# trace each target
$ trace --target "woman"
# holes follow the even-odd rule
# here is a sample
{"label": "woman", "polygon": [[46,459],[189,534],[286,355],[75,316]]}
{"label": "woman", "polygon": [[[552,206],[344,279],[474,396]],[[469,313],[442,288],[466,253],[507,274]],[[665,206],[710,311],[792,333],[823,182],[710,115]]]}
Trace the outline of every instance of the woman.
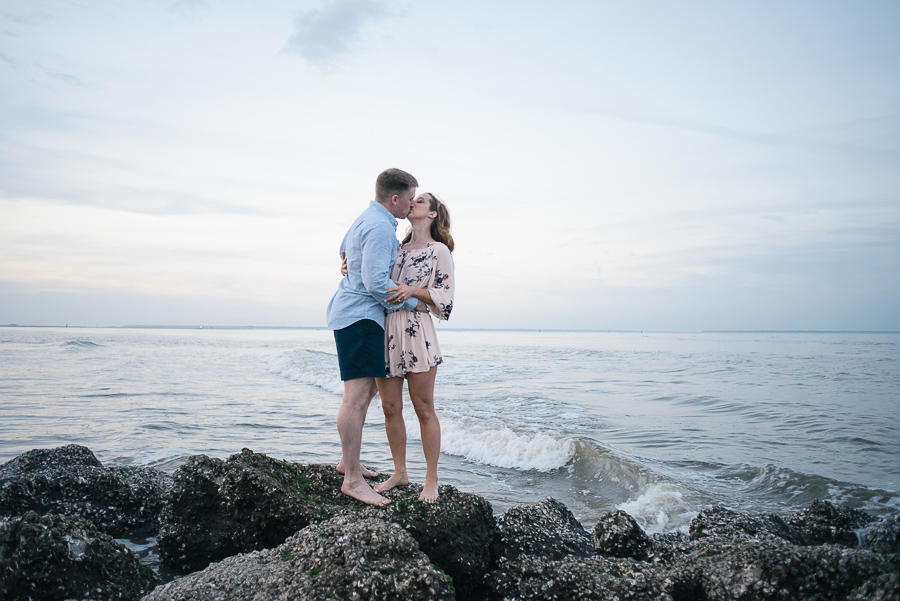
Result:
{"label": "woman", "polygon": [[385,417],[385,425],[394,463],[394,474],[386,481],[378,484],[373,488],[380,493],[409,483],[406,468],[406,431],[402,413],[403,380],[407,381],[409,394],[418,418],[427,468],[425,483],[419,501],[434,503],[438,496],[437,466],[441,442],[441,430],[434,406],[434,386],[437,367],[443,360],[430,314],[441,320],[448,319],[453,307],[454,279],[452,252],[454,245],[450,232],[450,219],[446,206],[431,193],[424,193],[416,198],[408,217],[410,228],[402,242],[396,263],[390,277],[398,286],[386,290],[393,293],[386,301],[396,305],[413,296],[427,304],[428,312],[398,310],[388,313],[385,326],[387,379],[377,381]]}

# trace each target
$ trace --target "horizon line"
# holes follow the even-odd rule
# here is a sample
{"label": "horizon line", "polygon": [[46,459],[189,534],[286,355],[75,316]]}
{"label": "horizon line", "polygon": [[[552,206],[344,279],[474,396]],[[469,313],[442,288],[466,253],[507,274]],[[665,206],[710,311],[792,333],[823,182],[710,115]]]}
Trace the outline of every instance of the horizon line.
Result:
{"label": "horizon line", "polygon": [[[793,329],[699,330],[650,330],[628,329],[596,329],[546,328],[461,328],[441,327],[441,331],[488,331],[511,332],[582,332],[605,333],[658,333],[733,334],[744,333],[767,334],[900,334],[900,330],[827,330]],[[40,325],[0,324],[0,328],[23,328],[96,329],[135,329],[214,330],[328,330],[328,326],[267,326],[245,325],[236,326],[224,325],[116,325],[93,326],[85,325]]]}

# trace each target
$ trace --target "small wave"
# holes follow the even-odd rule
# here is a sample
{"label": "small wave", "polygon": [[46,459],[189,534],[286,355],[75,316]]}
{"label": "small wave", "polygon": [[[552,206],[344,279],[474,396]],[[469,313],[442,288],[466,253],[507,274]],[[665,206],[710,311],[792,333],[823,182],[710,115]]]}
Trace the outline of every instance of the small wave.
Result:
{"label": "small wave", "polygon": [[63,346],[67,348],[95,348],[103,346],[88,340],[82,340],[74,339],[63,342]]}
{"label": "small wave", "polygon": [[316,386],[335,394],[343,394],[343,384],[340,378],[337,356],[327,353],[305,349],[296,349],[277,354],[268,360],[268,370],[289,380]]}
{"label": "small wave", "polygon": [[485,422],[471,418],[442,416],[442,452],[463,457],[471,461],[498,467],[547,472],[565,466],[575,454],[575,441],[567,437],[555,437],[546,433],[534,432],[516,432],[499,421],[493,420]]}
{"label": "small wave", "polygon": [[687,534],[691,520],[699,513],[684,497],[684,493],[673,485],[668,483],[651,484],[637,499],[618,504],[616,508],[626,512],[633,517],[647,533],[661,533],[677,531]]}
{"label": "small wave", "polygon": [[[845,504],[878,515],[893,513],[900,504],[900,495],[887,490],[840,481],[819,475],[803,473],[774,465],[754,466],[742,464],[733,466],[722,466],[715,470],[714,480],[707,484],[725,485],[727,494],[734,499],[733,504],[740,507],[746,500],[752,500],[755,507],[763,507],[777,511],[794,511],[807,505],[818,498],[838,504]],[[740,499],[734,498],[737,492]]]}

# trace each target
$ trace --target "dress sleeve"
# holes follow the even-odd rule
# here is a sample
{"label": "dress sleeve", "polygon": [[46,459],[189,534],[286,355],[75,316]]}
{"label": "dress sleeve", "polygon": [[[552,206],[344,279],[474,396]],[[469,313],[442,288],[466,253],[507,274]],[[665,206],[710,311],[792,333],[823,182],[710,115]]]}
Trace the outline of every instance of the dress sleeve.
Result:
{"label": "dress sleeve", "polygon": [[454,268],[452,256],[449,249],[441,243],[436,250],[435,255],[436,260],[434,278],[429,291],[432,301],[428,306],[429,312],[436,316],[439,320],[448,320],[453,307],[453,299],[455,287]]}

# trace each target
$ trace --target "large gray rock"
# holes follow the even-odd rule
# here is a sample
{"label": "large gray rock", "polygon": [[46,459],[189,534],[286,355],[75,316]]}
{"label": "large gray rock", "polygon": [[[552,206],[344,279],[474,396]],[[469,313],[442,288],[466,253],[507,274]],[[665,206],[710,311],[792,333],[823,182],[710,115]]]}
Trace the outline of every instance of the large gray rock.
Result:
{"label": "large gray rock", "polygon": [[684,537],[656,537],[655,547],[673,545],[648,561],[608,557],[550,559],[534,556],[522,556],[513,562],[502,562],[487,577],[489,600],[520,599],[614,599],[690,601],[843,601],[900,599],[899,581],[900,569],[895,556],[831,545],[799,546],[762,530],[752,535],[738,528],[729,534],[706,535],[692,541]]}
{"label": "large gray rock", "polygon": [[813,546],[798,546],[780,538],[768,536],[756,537],[746,536],[727,541],[723,538],[695,541],[691,552],[681,559],[666,576],[674,583],[678,583],[683,591],[692,591],[695,598],[711,601],[838,601],[850,598],[863,587],[882,586],[879,580],[884,574],[897,573],[900,568],[883,555],[831,545]]}
{"label": "large gray rock", "polygon": [[868,524],[874,521],[872,517],[861,511],[845,506],[835,505],[826,501],[816,500],[809,506],[789,516],[785,521],[792,531],[792,539],[799,544],[806,545],[836,544],[849,547],[857,547],[859,543],[859,538],[856,532]]}
{"label": "large gray rock", "polygon": [[434,568],[413,538],[402,528],[377,519],[342,516],[309,526],[289,538],[276,548],[231,557],[204,570],[158,588],[145,597],[143,601],[266,601],[279,599],[290,600],[334,600],[341,599],[403,601],[408,600],[454,600],[452,581],[447,575]]}
{"label": "large gray rock", "polygon": [[886,518],[868,530],[865,536],[866,545],[873,551],[881,553],[900,553],[900,513]]}
{"label": "large gray rock", "polygon": [[40,516],[34,512],[28,512],[24,516],[0,519],[0,599],[7,601],[54,601],[68,599],[78,599],[130,601],[138,599],[158,585],[158,579],[149,569],[141,565],[132,553],[109,536],[95,530],[91,523],[75,521],[63,516],[52,515]]}
{"label": "large gray rock", "polygon": [[[350,500],[341,493],[342,501],[350,503],[345,511],[362,518],[371,517],[385,520],[397,524],[406,530],[418,543],[421,549],[435,565],[452,577],[457,594],[462,600],[475,595],[482,585],[484,576],[491,568],[494,561],[497,537],[497,527],[491,505],[486,499],[474,494],[462,492],[449,485],[440,485],[438,501],[432,505],[417,501],[422,489],[421,485],[411,484],[382,493],[392,501],[387,506],[378,508]],[[325,466],[333,473],[333,467]]]}
{"label": "large gray rock", "polygon": [[794,534],[782,518],[773,514],[753,514],[741,513],[730,510],[720,505],[716,505],[711,508],[701,511],[691,522],[689,529],[691,539],[696,540],[708,537],[734,538],[740,536],[773,536],[787,540],[792,540]]}
{"label": "large gray rock", "polygon": [[518,505],[510,508],[497,518],[499,537],[498,555],[500,560],[511,561],[524,554],[541,556],[551,559],[561,559],[571,555],[586,557],[592,555],[593,547],[591,537],[566,506],[553,498],[549,498],[532,505]]}
{"label": "large gray rock", "polygon": [[0,466],[0,516],[16,516],[32,511],[42,514],[56,514],[92,521],[99,530],[115,537],[137,537],[154,535],[159,527],[159,515],[172,478],[157,469],[140,467],[104,467],[88,448],[76,444],[50,449],[38,449],[27,452]]}
{"label": "large gray rock", "polygon": [[245,449],[225,461],[196,455],[174,473],[174,485],[161,518],[159,549],[162,563],[178,571],[187,572],[201,569],[210,563],[238,553],[274,547],[302,528],[338,515],[354,514],[360,518],[377,518],[398,524],[409,532],[432,561],[452,577],[457,590],[466,595],[479,586],[493,559],[492,552],[496,536],[496,525],[489,502],[479,496],[460,492],[450,486],[441,486],[438,502],[430,505],[417,501],[420,488],[414,485],[396,488],[386,494],[392,503],[382,508],[369,506],[340,493],[342,478],[331,465],[307,465],[277,460]]}
{"label": "large gray rock", "polygon": [[666,580],[664,571],[650,564],[629,559],[590,558],[574,557],[552,560],[543,557],[524,555],[511,562],[502,562],[486,578],[488,590],[487,599],[494,601],[510,600],[525,601],[541,601],[553,599],[567,600],[572,599],[606,601],[616,599],[622,601],[673,601],[670,591],[671,585]]}
{"label": "large gray rock", "polygon": [[646,559],[649,555],[653,545],[652,541],[629,514],[620,510],[615,510],[603,515],[594,526],[593,533],[595,552],[600,555],[612,557],[630,557],[636,559]]}

